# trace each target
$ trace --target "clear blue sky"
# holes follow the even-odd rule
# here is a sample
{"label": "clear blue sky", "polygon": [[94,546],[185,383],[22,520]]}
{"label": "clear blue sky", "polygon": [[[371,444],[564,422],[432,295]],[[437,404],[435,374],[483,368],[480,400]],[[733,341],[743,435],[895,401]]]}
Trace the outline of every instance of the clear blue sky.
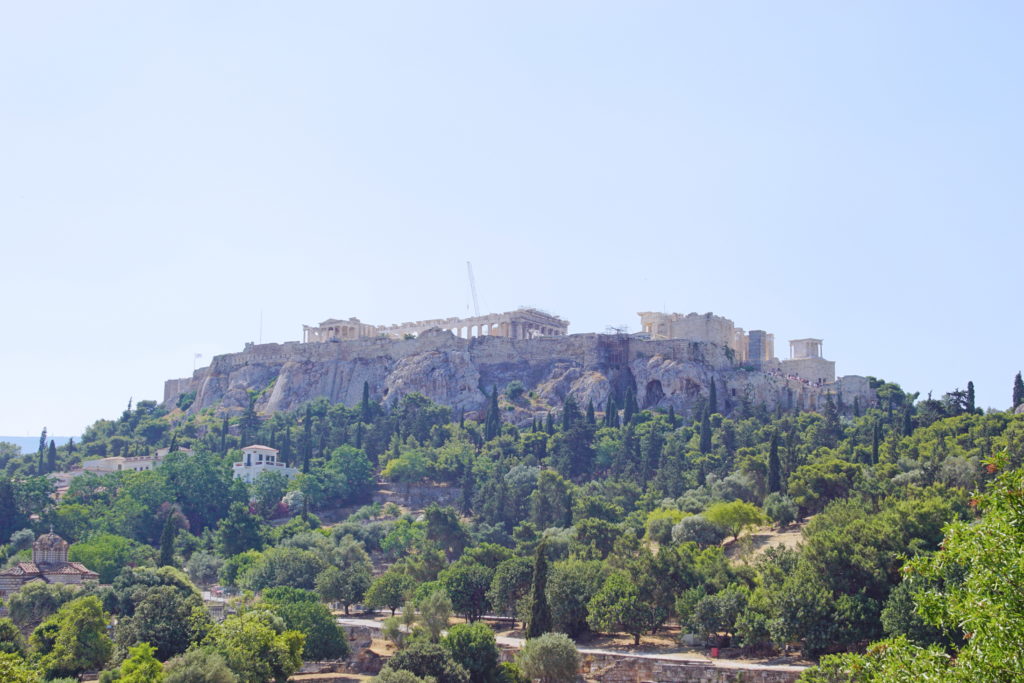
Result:
{"label": "clear blue sky", "polygon": [[532,304],[568,317],[577,333],[637,322],[637,310],[711,311],[774,333],[781,356],[790,337],[821,337],[840,374],[872,374],[936,396],[974,380],[982,406],[1007,407],[1014,373],[1023,367],[1020,304],[1024,50],[1021,3],[883,2],[622,2],[375,2],[0,3],[0,226],[3,232],[0,434],[76,434],[96,418],[117,416],[130,399],[161,398],[163,379],[190,374],[194,355],[234,352],[261,333],[263,341],[298,340],[302,324],[351,315],[376,324],[467,313],[470,297],[464,262],[473,261],[483,308],[494,312]]}

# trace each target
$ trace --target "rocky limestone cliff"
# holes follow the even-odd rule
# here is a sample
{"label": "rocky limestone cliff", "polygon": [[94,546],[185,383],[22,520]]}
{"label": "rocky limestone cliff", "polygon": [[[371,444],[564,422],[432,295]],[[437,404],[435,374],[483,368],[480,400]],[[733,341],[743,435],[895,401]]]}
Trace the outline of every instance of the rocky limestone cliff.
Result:
{"label": "rocky limestone cliff", "polygon": [[172,406],[182,393],[196,392],[190,412],[213,407],[225,415],[245,409],[249,390],[260,392],[256,407],[261,414],[294,409],[316,397],[353,406],[361,400],[364,381],[368,383],[373,398],[390,405],[414,391],[469,415],[485,408],[491,387],[501,390],[517,379],[530,395],[508,419],[525,421],[561,405],[570,393],[582,407],[591,400],[600,412],[612,391],[620,399],[632,387],[642,408],[673,409],[682,416],[690,413],[701,396],[706,398],[714,378],[720,403],[727,412],[745,401],[770,408],[821,409],[827,392],[840,393],[848,405],[857,397],[865,408],[875,400],[866,379],[854,376],[841,378],[834,384],[817,387],[784,377],[776,371],[763,371],[735,366],[726,347],[683,340],[651,341],[620,335],[584,334],[523,340],[496,337],[458,338],[446,331],[431,331],[409,340],[357,340],[333,343],[248,344],[243,352],[216,356],[208,367],[197,370],[192,377],[166,381],[163,401]]}

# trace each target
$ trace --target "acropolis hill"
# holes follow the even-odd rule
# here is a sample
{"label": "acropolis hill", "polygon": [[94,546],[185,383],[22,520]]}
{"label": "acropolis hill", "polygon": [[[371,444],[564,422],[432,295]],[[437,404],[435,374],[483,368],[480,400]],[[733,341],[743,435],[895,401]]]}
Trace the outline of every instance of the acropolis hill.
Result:
{"label": "acropolis hill", "polygon": [[618,402],[631,387],[642,409],[673,409],[681,415],[690,414],[715,381],[720,409],[728,414],[744,403],[782,409],[821,410],[829,393],[865,408],[875,400],[866,378],[858,376],[835,377],[835,363],[822,357],[822,339],[790,340],[790,359],[780,361],[774,354],[774,336],[762,330],[744,331],[725,318],[711,314],[640,313],[641,332],[634,334],[568,334],[568,321],[535,309],[519,310],[470,318],[449,318],[381,326],[364,323],[356,318],[327,320],[316,326],[303,326],[303,341],[278,344],[247,344],[242,352],[216,356],[208,367],[197,369],[191,377],[166,381],[163,401],[172,406],[183,393],[195,392],[190,412],[215,407],[221,414],[244,410],[250,390],[260,392],[256,407],[263,414],[292,409],[319,397],[353,406],[361,400],[364,382],[368,383],[372,398],[391,404],[413,392],[470,414],[483,410],[492,387],[502,390],[512,381],[520,381],[529,397],[505,416],[508,421],[525,421],[560,408],[570,393],[582,407],[591,401],[600,411],[612,392]]}

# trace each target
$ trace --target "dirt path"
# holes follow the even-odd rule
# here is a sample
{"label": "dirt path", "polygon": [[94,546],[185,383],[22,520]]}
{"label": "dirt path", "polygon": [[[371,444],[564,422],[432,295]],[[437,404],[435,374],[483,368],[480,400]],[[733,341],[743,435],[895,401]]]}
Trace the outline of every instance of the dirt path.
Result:
{"label": "dirt path", "polygon": [[803,539],[802,531],[807,521],[797,524],[793,524],[781,531],[771,526],[760,527],[752,533],[742,536],[739,540],[727,543],[724,547],[726,555],[733,564],[752,561],[771,547],[781,545],[789,549],[796,549]]}

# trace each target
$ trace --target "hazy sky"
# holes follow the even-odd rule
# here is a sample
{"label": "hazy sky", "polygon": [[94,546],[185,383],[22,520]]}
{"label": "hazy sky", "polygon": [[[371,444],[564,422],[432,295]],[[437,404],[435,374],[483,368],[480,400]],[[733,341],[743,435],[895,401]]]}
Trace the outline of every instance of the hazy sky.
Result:
{"label": "hazy sky", "polygon": [[637,310],[716,312],[744,327],[770,330],[783,357],[790,337],[821,337],[840,374],[871,374],[936,396],[974,380],[982,406],[1007,407],[1014,373],[1022,368],[1020,287],[1024,99],[1021,3],[907,2],[374,2],[0,2],[0,226],[3,236],[0,434],[77,434],[96,418],[117,416],[130,399],[162,398],[163,379],[191,374],[194,358],[236,351],[261,335],[264,342],[300,339],[302,324],[351,315],[376,324],[466,314],[471,306],[465,261],[473,261],[483,310],[500,311],[533,304],[568,318],[575,333],[638,324]]}

